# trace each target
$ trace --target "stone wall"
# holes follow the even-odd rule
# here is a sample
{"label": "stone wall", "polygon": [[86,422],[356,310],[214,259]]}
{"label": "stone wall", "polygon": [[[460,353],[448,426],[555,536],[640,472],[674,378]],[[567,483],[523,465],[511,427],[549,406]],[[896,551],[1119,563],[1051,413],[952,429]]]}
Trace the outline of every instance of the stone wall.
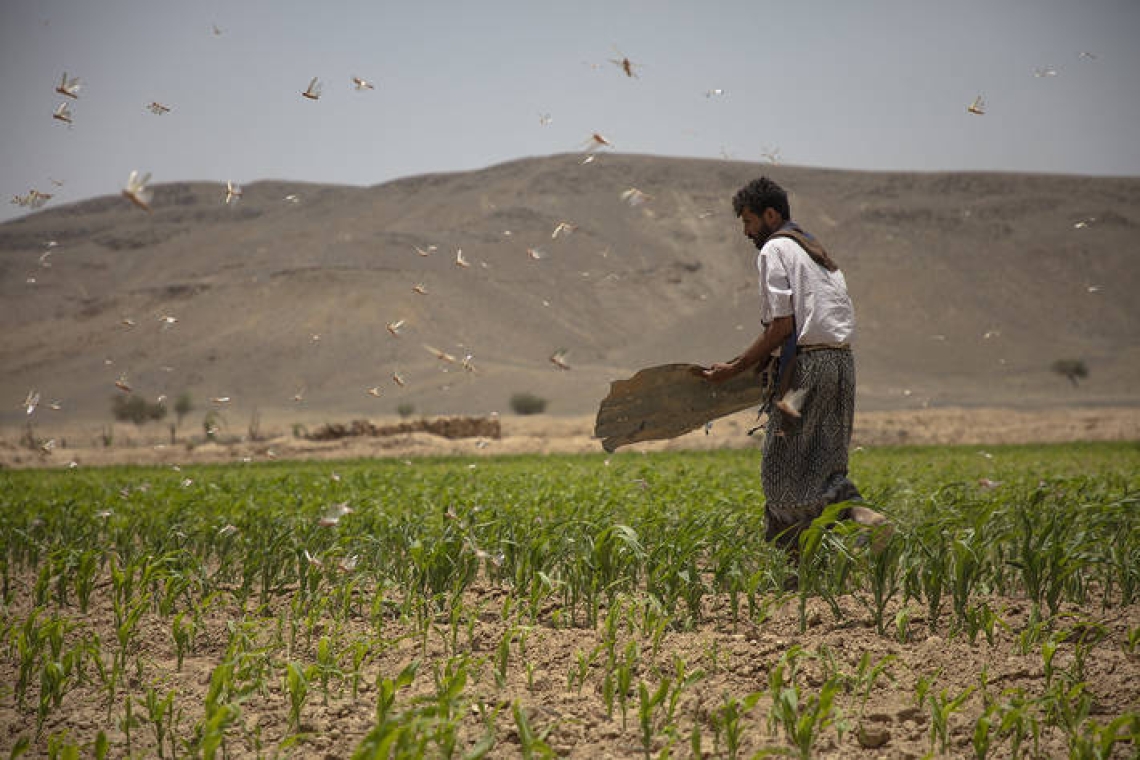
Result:
{"label": "stone wall", "polygon": [[350,423],[327,423],[305,436],[310,440],[323,441],[362,436],[383,437],[419,432],[424,432],[450,439],[482,437],[498,440],[502,436],[500,420],[496,417],[473,417],[455,416],[418,420],[386,425],[377,425],[367,420],[355,420]]}

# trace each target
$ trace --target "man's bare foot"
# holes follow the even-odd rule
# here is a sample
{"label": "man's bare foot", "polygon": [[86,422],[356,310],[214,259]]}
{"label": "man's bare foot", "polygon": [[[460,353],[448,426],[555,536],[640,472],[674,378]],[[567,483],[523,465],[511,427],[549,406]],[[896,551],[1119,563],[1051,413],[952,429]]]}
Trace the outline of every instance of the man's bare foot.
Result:
{"label": "man's bare foot", "polygon": [[878,526],[887,523],[887,518],[883,515],[867,507],[854,505],[849,508],[850,517],[858,524],[870,527]]}
{"label": "man's bare foot", "polygon": [[879,553],[885,548],[893,533],[893,527],[885,516],[867,507],[855,505],[849,508],[849,515],[854,522],[869,529],[872,535],[871,547],[874,552]]}

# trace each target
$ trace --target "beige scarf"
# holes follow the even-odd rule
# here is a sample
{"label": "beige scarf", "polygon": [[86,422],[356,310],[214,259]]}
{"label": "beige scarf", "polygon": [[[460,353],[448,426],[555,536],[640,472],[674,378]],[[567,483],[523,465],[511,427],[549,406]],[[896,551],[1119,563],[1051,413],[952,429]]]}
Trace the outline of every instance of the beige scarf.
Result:
{"label": "beige scarf", "polygon": [[816,238],[805,231],[796,223],[788,221],[770,237],[784,237],[792,239],[800,245],[816,263],[822,266],[830,272],[834,272],[839,269],[838,265],[832,260],[823,246]]}

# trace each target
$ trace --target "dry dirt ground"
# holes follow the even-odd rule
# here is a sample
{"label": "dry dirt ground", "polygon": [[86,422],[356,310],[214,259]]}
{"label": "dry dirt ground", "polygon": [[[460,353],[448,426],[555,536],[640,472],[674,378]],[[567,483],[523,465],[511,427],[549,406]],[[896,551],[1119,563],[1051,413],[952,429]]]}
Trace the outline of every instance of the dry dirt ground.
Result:
{"label": "dry dirt ground", "polygon": [[[0,466],[22,468],[79,465],[215,463],[277,459],[330,459],[386,457],[576,453],[601,452],[600,442],[593,436],[593,417],[502,416],[500,439],[482,437],[450,439],[422,432],[382,437],[348,437],[331,441],[314,441],[294,436],[289,428],[294,421],[263,419],[257,441],[246,436],[223,436],[225,443],[204,442],[201,435],[183,434],[172,445],[167,428],[157,425],[77,426],[34,435],[36,446],[28,446],[25,431],[9,428],[0,435]],[[1090,441],[1140,440],[1140,406],[1035,410],[993,409],[927,409],[857,413],[853,445],[1002,444]],[[697,431],[672,440],[637,444],[619,451],[632,452],[755,447],[760,441],[747,433],[756,423],[754,412],[746,411],[716,421],[708,432]],[[110,434],[111,445],[103,445],[103,435]]]}
{"label": "dry dirt ground", "polygon": [[[728,696],[743,701],[752,693],[765,692],[750,709],[742,709],[739,757],[749,757],[766,748],[791,748],[781,729],[770,726],[769,675],[782,658],[799,647],[797,684],[807,700],[833,675],[844,685],[836,700],[842,720],[819,730],[812,757],[900,758],[973,756],[972,731],[986,699],[1009,704],[1021,693],[1030,701],[1046,691],[1039,641],[1023,648],[1016,632],[1025,629],[1029,610],[1025,601],[995,597],[987,600],[1004,624],[995,628],[993,642],[948,634],[946,619],[931,632],[923,611],[913,606],[904,639],[893,624],[880,636],[858,599],[843,598],[841,621],[818,599],[808,600],[805,630],[800,631],[797,595],[769,595],[766,608],[733,624],[725,598],[707,598],[702,623],[693,630],[665,630],[660,637],[626,623],[642,614],[620,615],[615,644],[619,659],[635,643],[640,657],[623,720],[619,698],[607,714],[603,668],[604,629],[551,624],[555,610],[548,607],[533,621],[521,616],[505,670],[500,670],[499,646],[508,630],[501,617],[507,589],[477,584],[463,601],[475,617],[460,620],[453,640],[446,614],[439,616],[424,637],[392,610],[377,622],[365,608],[342,622],[325,618],[290,642],[288,601],[276,602],[259,612],[222,601],[207,613],[180,669],[167,620],[146,614],[138,626],[144,647],[129,652],[128,681],[118,694],[109,719],[106,694],[93,684],[72,690],[44,725],[44,737],[67,731],[71,741],[89,745],[102,729],[111,743],[113,757],[128,756],[122,717],[128,696],[135,701],[131,748],[135,757],[157,757],[154,726],[144,709],[148,687],[160,698],[173,689],[178,695],[166,727],[184,740],[201,719],[211,673],[224,659],[233,626],[252,625],[246,632],[256,640],[239,685],[249,685],[263,667],[264,688],[242,698],[240,718],[227,731],[226,757],[278,756],[293,757],[341,758],[350,756],[375,722],[379,679],[393,679],[412,662],[421,662],[414,683],[399,692],[395,710],[403,711],[436,693],[433,670],[452,658],[467,658],[469,673],[463,696],[473,703],[458,715],[460,748],[470,748],[486,734],[485,715],[497,711],[493,757],[520,757],[523,751],[510,704],[519,702],[532,727],[561,758],[627,758],[641,755],[638,682],[652,690],[683,661],[688,675],[700,674],[679,695],[671,721],[657,711],[650,748],[654,757],[671,744],[670,757],[694,757],[693,728],[699,726],[701,757],[728,757],[727,734],[713,728]],[[1091,718],[1102,724],[1140,705],[1137,652],[1127,648],[1128,633],[1140,624],[1140,605],[1109,610],[1064,608],[1061,629],[1094,619],[1097,637],[1070,636],[1053,657],[1054,679],[1071,678],[1092,685]],[[290,700],[284,684],[284,662],[316,663],[316,643],[328,632],[336,642],[374,641],[379,624],[386,647],[372,647],[362,663],[357,693],[353,693],[349,653],[341,653],[344,676],[331,677],[328,699],[314,676],[298,730],[289,727]],[[107,587],[96,588],[89,614],[65,610],[79,628],[112,643],[115,638]],[[32,734],[36,708],[15,709],[10,696],[0,701],[0,750],[7,752],[21,735]],[[932,694],[945,702],[973,690],[948,718],[946,750],[936,737],[930,703],[919,705],[916,695],[923,679],[932,685]],[[1063,734],[1044,727],[1036,740],[1027,734],[1020,756],[1061,757],[1069,753]],[[992,757],[1009,757],[1013,739],[995,731]],[[14,683],[15,667],[6,657],[0,666],[3,683]],[[1134,757],[1134,747],[1119,744],[1113,757]],[[44,739],[34,745],[33,756],[44,756]],[[290,746],[286,742],[297,732],[305,735]],[[1042,710],[1029,710],[1043,723]]]}
{"label": "dry dirt ground", "polygon": [[[477,612],[450,639],[448,619],[440,617],[423,638],[392,610],[380,620],[390,647],[368,653],[355,697],[349,679],[332,678],[327,705],[316,683],[302,713],[301,738],[279,754],[292,757],[347,758],[375,722],[378,678],[393,678],[412,661],[423,662],[413,683],[398,696],[397,709],[408,709],[414,695],[434,694],[433,664],[470,654],[471,673],[464,693],[497,712],[493,757],[521,757],[522,748],[510,705],[517,700],[534,728],[560,757],[625,758],[643,754],[638,717],[638,679],[655,688],[659,674],[674,674],[676,657],[703,674],[678,697],[670,733],[657,729],[649,747],[655,757],[672,741],[670,757],[692,757],[694,727],[700,727],[702,757],[728,757],[727,733],[714,730],[714,718],[727,699],[767,691],[771,669],[796,646],[811,654],[800,658],[798,682],[805,695],[816,694],[829,675],[840,674],[846,687],[838,698],[846,730],[822,729],[814,757],[907,758],[926,756],[972,757],[971,732],[983,708],[983,687],[991,699],[1009,703],[1019,692],[1032,699],[1046,690],[1039,642],[1026,648],[1018,640],[1030,613],[1024,600],[995,597],[986,600],[1005,625],[995,626],[993,642],[949,634],[947,615],[931,629],[923,609],[911,607],[904,641],[893,626],[881,636],[857,598],[843,598],[844,617],[838,620],[819,599],[808,600],[805,631],[799,629],[798,596],[770,594],[767,608],[733,623],[726,598],[705,598],[704,621],[693,630],[667,630],[659,638],[625,623],[617,627],[617,652],[636,641],[643,665],[633,683],[624,722],[618,700],[607,715],[600,658],[580,671],[579,662],[605,643],[604,629],[553,624],[557,610],[547,606],[535,621],[519,618],[526,639],[515,639],[503,679],[496,679],[498,647],[507,629],[501,615],[508,590],[482,582],[470,592],[464,608]],[[48,453],[29,451],[10,433],[0,450],[5,467],[127,464],[180,464],[268,459],[578,452],[600,452],[589,418],[504,418],[502,439],[447,440],[424,434],[315,443],[272,432],[267,440],[195,445],[160,443],[145,430],[116,429],[113,447],[94,446],[78,430]],[[93,685],[74,689],[44,725],[44,737],[66,730],[71,740],[87,746],[102,729],[111,741],[112,756],[126,755],[126,738],[120,720],[127,694],[137,700],[136,714],[143,714],[147,686],[178,691],[173,713],[179,736],[188,736],[201,717],[211,672],[222,659],[234,621],[256,620],[259,642],[270,647],[275,621],[289,617],[285,601],[259,613],[222,600],[206,616],[196,641],[179,670],[168,620],[147,614],[140,624],[147,647],[131,653],[131,678],[109,718],[105,695]],[[1140,440],[1140,409],[1083,409],[1033,413],[1004,410],[930,410],[863,414],[857,420],[857,444],[935,443],[994,444],[1043,441]],[[1083,639],[1074,633],[1056,652],[1054,671],[1092,684],[1091,718],[1101,724],[1140,705],[1140,659],[1127,638],[1140,624],[1140,606],[1103,608],[1064,609],[1057,625],[1078,631],[1090,619],[1099,635]],[[336,626],[341,642],[373,635],[377,621],[364,610],[342,623],[326,619],[288,648],[271,652],[278,669],[269,674],[264,692],[249,694],[227,736],[228,757],[273,756],[292,734],[281,662],[316,662],[316,641]],[[638,445],[622,452],[755,445],[746,435],[752,416],[744,413],[717,422],[708,435],[698,432],[673,441]],[[771,699],[764,695],[743,715],[739,751],[743,758],[767,748],[791,748],[782,731],[768,723]],[[108,643],[115,640],[107,582],[95,591],[91,611],[66,610],[67,616]],[[929,704],[918,705],[915,694],[922,679],[932,679],[932,693],[945,701],[974,689],[948,720],[947,748],[942,751]],[[0,752],[6,752],[34,726],[36,708],[16,709],[10,696],[0,700]],[[1070,754],[1061,732],[1046,728],[1036,741],[1027,736],[1023,749],[1043,758]],[[153,724],[141,717],[130,738],[135,757],[157,756]],[[460,720],[460,747],[470,747],[485,734],[484,716],[473,706]],[[0,659],[0,684],[15,681],[14,659]],[[860,675],[860,658],[884,667],[873,682]],[[1012,741],[1008,733],[996,740],[992,756],[1009,757]],[[1134,757],[1135,746],[1120,744],[1113,757]],[[32,756],[46,755],[45,739],[33,744]],[[18,600],[8,612],[20,620],[26,613]],[[17,588],[30,589],[36,578],[18,577]],[[15,594],[26,606],[30,593]]]}

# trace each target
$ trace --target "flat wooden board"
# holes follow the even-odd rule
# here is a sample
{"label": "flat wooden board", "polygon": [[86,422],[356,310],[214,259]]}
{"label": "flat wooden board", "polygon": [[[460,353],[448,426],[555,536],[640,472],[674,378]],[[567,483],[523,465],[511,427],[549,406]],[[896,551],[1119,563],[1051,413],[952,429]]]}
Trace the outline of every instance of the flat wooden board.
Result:
{"label": "flat wooden board", "polygon": [[701,366],[692,364],[666,364],[641,370],[629,379],[613,381],[609,394],[601,403],[596,419],[594,436],[601,439],[604,450],[611,453],[621,446],[644,441],[670,439],[699,428],[710,421],[762,403],[765,395],[763,378],[750,370],[720,384],[713,384],[699,375]]}

